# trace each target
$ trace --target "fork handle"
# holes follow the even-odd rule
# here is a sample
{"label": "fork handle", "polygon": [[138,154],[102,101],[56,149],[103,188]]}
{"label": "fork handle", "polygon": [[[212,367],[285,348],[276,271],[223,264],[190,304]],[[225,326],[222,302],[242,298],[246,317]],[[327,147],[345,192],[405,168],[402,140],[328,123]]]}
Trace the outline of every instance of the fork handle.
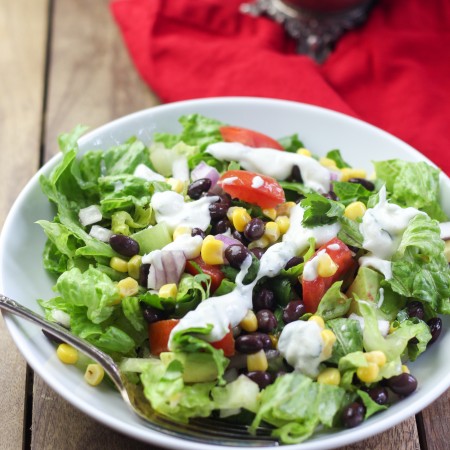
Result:
{"label": "fork handle", "polygon": [[0,293],[0,309],[7,312],[27,320],[39,326],[57,338],[69,344],[94,360],[101,365],[119,390],[122,391],[124,387],[120,372],[116,364],[111,357],[86,341],[76,336],[60,325],[46,319],[29,309]]}

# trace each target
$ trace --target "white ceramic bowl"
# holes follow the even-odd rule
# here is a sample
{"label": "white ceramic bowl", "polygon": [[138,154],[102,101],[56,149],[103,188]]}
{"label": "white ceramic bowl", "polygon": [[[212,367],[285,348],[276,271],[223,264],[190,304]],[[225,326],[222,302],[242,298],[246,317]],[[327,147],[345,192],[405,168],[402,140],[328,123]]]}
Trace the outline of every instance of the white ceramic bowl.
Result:
{"label": "white ceramic bowl", "polygon": [[[345,159],[355,166],[372,170],[370,161],[397,158],[413,161],[427,160],[424,156],[403,142],[383,131],[353,118],[318,107],[286,101],[255,98],[215,98],[174,103],[138,112],[107,124],[83,137],[79,142],[82,149],[105,148],[135,135],[147,142],[151,140],[152,132],[177,132],[180,128],[177,120],[181,115],[197,112],[231,124],[246,127],[277,137],[282,137],[297,132],[307,148],[324,155],[329,149],[340,148]],[[236,448],[203,444],[176,438],[150,430],[127,408],[117,393],[106,387],[93,389],[84,382],[82,374],[73,367],[63,365],[57,360],[54,349],[39,329],[11,316],[5,316],[6,324],[16,344],[30,365],[51,387],[80,410],[106,425],[135,438],[164,447],[196,450]],[[56,156],[31,180],[17,199],[6,221],[1,237],[0,264],[1,292],[34,310],[40,311],[36,298],[50,299],[54,294],[51,289],[54,281],[43,269],[41,259],[45,238],[43,231],[35,223],[38,219],[54,217],[52,207],[41,192],[38,181],[39,173],[48,173],[58,161]],[[387,410],[372,417],[357,428],[318,435],[301,444],[289,446],[292,450],[329,449],[367,438],[397,424],[425,407],[441,395],[450,385],[450,360],[447,349],[450,348],[449,317],[444,322],[444,331],[439,340],[410,367],[419,382],[419,388],[415,393]],[[446,214],[450,214],[450,180],[442,176]]]}

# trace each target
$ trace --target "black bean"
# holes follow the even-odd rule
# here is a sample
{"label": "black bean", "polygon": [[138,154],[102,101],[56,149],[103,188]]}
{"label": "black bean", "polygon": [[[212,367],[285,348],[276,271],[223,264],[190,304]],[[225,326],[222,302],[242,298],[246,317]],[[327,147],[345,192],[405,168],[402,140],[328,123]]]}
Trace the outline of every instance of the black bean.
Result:
{"label": "black bean", "polygon": [[255,353],[263,349],[264,344],[262,339],[259,335],[253,334],[247,335],[242,335],[236,338],[235,343],[235,347],[238,352],[248,354]]}
{"label": "black bean", "polygon": [[330,190],[329,192],[322,194],[323,196],[324,197],[331,200],[337,201],[338,199],[337,195],[333,192],[335,191]]}
{"label": "black bean", "polygon": [[228,261],[231,266],[235,268],[239,269],[244,261],[250,253],[248,249],[241,244],[234,244],[227,247],[224,253],[225,257]]}
{"label": "black bean", "polygon": [[253,309],[256,313],[261,310],[266,309],[274,311],[276,307],[276,302],[275,297],[273,291],[266,288],[262,288],[259,292],[253,294]]}
{"label": "black bean", "polygon": [[352,428],[357,426],[363,422],[365,413],[365,409],[364,406],[357,402],[353,402],[344,408],[341,416],[344,427],[348,428]]}
{"label": "black bean", "polygon": [[231,224],[229,220],[227,219],[222,219],[212,225],[212,234],[222,234],[226,232],[231,229]]}
{"label": "black bean", "polygon": [[372,400],[381,405],[387,404],[388,400],[388,393],[387,389],[381,386],[377,386],[377,387],[372,388],[367,391],[370,396]]}
{"label": "black bean", "polygon": [[256,336],[261,339],[263,345],[263,349],[271,351],[273,348],[272,340],[270,338],[268,334],[260,332],[254,332],[249,334],[249,335]]}
{"label": "black bean", "polygon": [[293,257],[286,263],[284,269],[287,270],[300,264],[305,260],[301,257],[295,257],[297,256]]}
{"label": "black bean", "polygon": [[213,192],[208,192],[207,191],[206,196],[210,197],[215,196],[213,197],[218,197],[217,203],[226,204],[229,206],[231,205],[231,197],[230,195],[226,193],[222,193],[218,194]]}
{"label": "black bean", "polygon": [[265,251],[263,248],[257,247],[255,247],[250,250],[253,255],[259,260],[260,260],[263,255]]}
{"label": "black bean", "polygon": [[209,211],[211,219],[212,220],[217,221],[225,218],[229,207],[227,204],[219,203],[211,203],[209,207]]}
{"label": "black bean", "polygon": [[431,339],[428,343],[428,345],[430,345],[436,341],[439,337],[441,333],[442,329],[442,320],[438,317],[434,317],[427,321],[427,324],[429,327],[432,338]]}
{"label": "black bean", "polygon": [[193,228],[191,232],[191,236],[193,237],[196,236],[200,236],[203,240],[206,236],[206,233],[202,230],[199,228]]}
{"label": "black bean", "polygon": [[303,180],[300,169],[297,165],[294,165],[292,168],[290,177],[289,178],[299,183],[303,183]]}
{"label": "black bean", "polygon": [[56,344],[62,344],[66,342],[57,337],[50,332],[46,330],[42,329],[42,333],[44,334],[47,339]]}
{"label": "black bean", "polygon": [[306,313],[306,309],[303,302],[299,300],[291,300],[288,304],[284,309],[282,315],[282,319],[285,324],[287,324],[297,320],[304,314]]}
{"label": "black bean", "polygon": [[240,242],[244,245],[247,245],[249,242],[245,237],[243,234],[236,230],[235,230],[231,232],[232,236],[232,237]]}
{"label": "black bean", "polygon": [[148,286],[148,277],[150,268],[150,264],[143,264],[140,266],[139,273],[139,285],[147,288]]}
{"label": "black bean", "polygon": [[273,383],[274,379],[273,375],[268,372],[264,371],[252,371],[245,374],[245,375],[257,384],[258,384],[259,388],[262,389]]}
{"label": "black bean", "polygon": [[244,236],[251,241],[254,241],[262,237],[264,233],[265,229],[265,225],[263,221],[258,218],[254,218],[250,220],[250,221],[246,226],[244,232]]}
{"label": "black bean", "polygon": [[375,188],[375,184],[370,181],[366,179],[360,178],[350,178],[347,182],[359,184],[363,186],[366,189],[370,191],[373,191]]}
{"label": "black bean", "polygon": [[165,316],[164,311],[155,308],[148,305],[144,305],[142,309],[143,315],[146,322],[150,324],[161,320],[165,318]]}
{"label": "black bean", "polygon": [[211,187],[211,180],[207,178],[202,178],[196,180],[189,185],[187,191],[188,196],[192,199],[195,200],[199,199],[202,195],[204,193],[208,191]]}
{"label": "black bean", "polygon": [[121,255],[129,257],[139,254],[140,247],[138,242],[131,238],[131,237],[120,234],[113,234],[109,240],[109,244],[111,245],[112,249]]}
{"label": "black bean", "polygon": [[273,312],[268,309],[259,310],[256,314],[258,325],[258,330],[264,332],[270,332],[277,327],[277,320]]}
{"label": "black bean", "polygon": [[423,320],[425,313],[423,305],[420,301],[413,301],[409,303],[408,304],[406,308],[409,317],[416,317],[421,320]]}
{"label": "black bean", "polygon": [[399,375],[392,377],[387,380],[388,387],[395,393],[402,396],[407,396],[416,390],[417,386],[417,379],[412,375],[408,373],[403,373]]}

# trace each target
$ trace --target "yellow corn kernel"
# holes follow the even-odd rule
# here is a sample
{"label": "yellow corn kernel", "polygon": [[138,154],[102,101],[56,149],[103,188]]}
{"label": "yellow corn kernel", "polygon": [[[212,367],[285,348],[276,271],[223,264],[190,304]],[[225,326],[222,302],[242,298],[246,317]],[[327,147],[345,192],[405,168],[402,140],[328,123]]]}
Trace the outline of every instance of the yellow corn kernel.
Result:
{"label": "yellow corn kernel", "polygon": [[340,384],[341,376],[339,370],[336,368],[325,368],[319,375],[317,379],[317,382],[321,384],[325,384],[330,385],[337,386]]}
{"label": "yellow corn kernel", "polygon": [[295,206],[295,202],[290,201],[288,202],[282,203],[276,206],[275,210],[276,210],[277,217],[280,216],[289,216],[290,214],[290,210]]}
{"label": "yellow corn kernel", "polygon": [[201,256],[203,260],[206,264],[213,265],[218,265],[224,263],[223,252],[224,243],[221,241],[214,238],[213,236],[209,235],[203,241],[201,249]]}
{"label": "yellow corn kernel", "polygon": [[269,246],[270,242],[268,238],[264,235],[262,237],[256,240],[249,243],[248,245],[248,249],[259,248],[265,248]]}
{"label": "yellow corn kernel", "polygon": [[165,299],[171,298],[175,299],[178,293],[177,286],[174,282],[169,284],[162,285],[160,289],[159,288],[158,296],[162,298],[167,298]]}
{"label": "yellow corn kernel", "polygon": [[377,364],[379,367],[383,367],[386,363],[387,362],[386,355],[381,351],[372,351],[364,354],[365,359],[369,362]]}
{"label": "yellow corn kernel", "polygon": [[76,364],[78,360],[78,351],[74,348],[68,344],[63,343],[58,346],[58,347],[56,352],[58,357],[63,363],[68,364]]}
{"label": "yellow corn kernel", "polygon": [[92,386],[96,386],[100,384],[104,377],[104,369],[98,364],[89,364],[87,367],[86,372],[85,370],[84,378],[87,383]]}
{"label": "yellow corn kernel", "polygon": [[268,367],[268,363],[266,355],[264,351],[265,350],[260,350],[259,352],[252,354],[247,355],[247,369],[249,372],[252,371],[266,371]]}
{"label": "yellow corn kernel", "polygon": [[270,244],[271,243],[275,243],[279,238],[281,234],[278,224],[276,222],[270,221],[265,224],[265,229],[264,234],[263,236],[267,238]]}
{"label": "yellow corn kernel", "polygon": [[321,337],[323,341],[322,357],[325,359],[331,358],[333,346],[336,341],[336,337],[334,333],[330,330],[328,329],[324,329],[321,333]]}
{"label": "yellow corn kernel", "polygon": [[121,273],[127,273],[128,271],[128,262],[118,257],[112,257],[110,261],[110,267]]}
{"label": "yellow corn kernel", "polygon": [[328,254],[329,253],[324,253],[319,256],[319,258],[317,268],[317,272],[319,276],[324,277],[330,277],[334,275],[337,271],[338,270],[338,266],[336,264]]}
{"label": "yellow corn kernel", "polygon": [[280,339],[276,336],[272,334],[269,334],[269,337],[271,341],[273,349],[277,349],[278,345],[278,340]]}
{"label": "yellow corn kernel", "polygon": [[274,208],[264,208],[263,210],[262,208],[262,213],[267,217],[273,220],[275,220],[277,216],[277,210]]}
{"label": "yellow corn kernel", "polygon": [[232,207],[228,208],[227,212],[227,216],[228,220],[232,221],[232,215],[234,211],[237,207],[235,206],[230,206]]}
{"label": "yellow corn kernel", "polygon": [[339,181],[347,181],[352,178],[366,178],[366,171],[362,169],[342,168],[341,171],[341,180]]}
{"label": "yellow corn kernel", "polygon": [[356,372],[357,376],[362,382],[366,383],[370,383],[375,382],[379,374],[379,368],[377,364],[372,362],[369,362],[367,366],[358,367],[357,371]]}
{"label": "yellow corn kernel", "polygon": [[239,324],[239,325],[244,331],[249,332],[253,332],[257,330],[258,328],[258,324],[256,316],[254,312],[250,309],[249,309],[246,314],[245,316]]}
{"label": "yellow corn kernel", "polygon": [[312,156],[312,152],[309,150],[305,148],[300,148],[295,152],[298,154],[305,156],[310,157]]}
{"label": "yellow corn kernel", "polygon": [[363,202],[358,201],[356,202],[350,203],[346,208],[345,207],[344,216],[351,220],[356,220],[362,217],[365,213],[367,209]]}
{"label": "yellow corn kernel", "polygon": [[312,315],[308,320],[308,321],[312,321],[317,323],[322,330],[325,328],[325,324],[323,318],[317,315]]}
{"label": "yellow corn kernel", "polygon": [[135,255],[128,261],[127,265],[127,269],[128,273],[131,277],[135,279],[139,279],[140,273],[140,268],[142,264],[142,257],[139,255]]}
{"label": "yellow corn kernel", "polygon": [[401,367],[402,373],[408,373],[409,375],[410,371],[409,369],[406,365],[402,365]]}
{"label": "yellow corn kernel", "polygon": [[173,235],[173,240],[175,240],[182,235],[183,235],[187,234],[190,235],[192,231],[192,228],[188,226],[182,225],[180,225],[174,230]]}
{"label": "yellow corn kernel", "polygon": [[251,217],[248,213],[245,208],[241,207],[237,207],[233,210],[231,220],[233,224],[233,225],[237,231],[242,232],[245,230],[246,225],[250,222],[251,218]]}
{"label": "yellow corn kernel", "polygon": [[319,160],[319,163],[323,166],[329,168],[333,168],[333,169],[337,168],[336,163],[335,161],[329,158],[325,157],[321,157]]}
{"label": "yellow corn kernel", "polygon": [[185,184],[181,180],[173,178],[167,178],[166,181],[170,186],[172,191],[179,193],[182,193],[184,189]]}
{"label": "yellow corn kernel", "polygon": [[128,277],[119,281],[118,284],[119,293],[121,298],[129,297],[137,294],[139,290],[139,286],[138,282],[134,278]]}
{"label": "yellow corn kernel", "polygon": [[290,220],[288,216],[282,215],[283,216],[278,216],[275,220],[279,228],[281,234],[285,234],[288,230],[290,226]]}

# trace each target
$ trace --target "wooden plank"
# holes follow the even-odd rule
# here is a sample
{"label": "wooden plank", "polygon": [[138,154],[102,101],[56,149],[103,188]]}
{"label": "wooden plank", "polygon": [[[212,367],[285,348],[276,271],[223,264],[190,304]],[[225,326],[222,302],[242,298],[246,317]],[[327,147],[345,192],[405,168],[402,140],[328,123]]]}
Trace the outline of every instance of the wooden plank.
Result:
{"label": "wooden plank", "polygon": [[[0,150],[0,178],[2,182],[0,193],[0,227],[4,222],[8,211],[20,191],[29,179],[38,168],[39,160],[43,94],[48,4],[48,0],[16,0],[12,2],[8,0],[0,0]],[[2,318],[0,318],[0,396],[1,448],[10,449],[19,449],[23,448],[26,390],[26,363],[15,346],[6,329]]]}
{"label": "wooden plank", "polygon": [[60,0],[55,2],[54,23],[52,31],[51,62],[49,77],[49,94],[46,123],[45,155],[46,159],[57,152],[56,141],[58,134],[71,130],[74,126],[80,123],[88,125],[91,129],[124,115],[142,109],[153,106],[158,103],[158,99],[140,79],[130,60],[108,7],[108,0],[79,0],[75,2],[70,0]]}
{"label": "wooden plank", "polygon": [[[70,130],[79,122],[94,128],[120,116],[155,105],[159,101],[139,78],[127,54],[116,26],[108,9],[108,0],[98,0],[94,2],[90,0],[59,0],[54,3],[49,79],[44,156],[46,160],[57,152],[56,140],[59,133]],[[67,402],[49,388],[40,378],[36,376],[34,386],[33,419],[33,429],[31,445],[33,449],[104,449],[132,449],[151,448],[127,438],[99,424],[74,408]]]}
{"label": "wooden plank", "polygon": [[428,449],[433,450],[447,450],[450,446],[450,390],[447,390],[440,398],[422,412],[423,425],[427,440]]}

